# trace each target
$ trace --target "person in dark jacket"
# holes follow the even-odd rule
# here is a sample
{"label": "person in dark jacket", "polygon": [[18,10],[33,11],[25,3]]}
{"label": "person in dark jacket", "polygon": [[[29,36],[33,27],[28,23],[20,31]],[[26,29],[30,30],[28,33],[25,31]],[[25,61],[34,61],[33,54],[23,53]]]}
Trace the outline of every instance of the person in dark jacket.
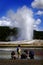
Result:
{"label": "person in dark jacket", "polygon": [[29,55],[30,59],[34,59],[34,51],[30,50],[32,51],[29,51]]}

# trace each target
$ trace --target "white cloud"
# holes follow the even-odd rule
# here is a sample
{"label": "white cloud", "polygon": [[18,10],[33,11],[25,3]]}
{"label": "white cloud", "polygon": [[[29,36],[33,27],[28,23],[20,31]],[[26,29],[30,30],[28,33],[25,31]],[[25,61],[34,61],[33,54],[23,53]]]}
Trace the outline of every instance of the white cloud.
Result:
{"label": "white cloud", "polygon": [[37,19],[35,24],[38,25],[42,22],[41,21],[40,19]]}
{"label": "white cloud", "polygon": [[9,19],[5,17],[2,17],[0,20],[0,26],[10,26],[10,22],[11,23]]}
{"label": "white cloud", "polygon": [[35,30],[39,30],[39,26],[41,22],[41,19],[36,19],[38,20],[35,20],[34,24],[34,28]]}
{"label": "white cloud", "polygon": [[38,26],[36,25],[34,25],[34,30],[38,30]]}
{"label": "white cloud", "polygon": [[32,5],[33,8],[38,8],[43,9],[43,0],[34,0],[31,5]]}
{"label": "white cloud", "polygon": [[43,15],[43,11],[40,11],[40,10],[35,14],[38,15]]}

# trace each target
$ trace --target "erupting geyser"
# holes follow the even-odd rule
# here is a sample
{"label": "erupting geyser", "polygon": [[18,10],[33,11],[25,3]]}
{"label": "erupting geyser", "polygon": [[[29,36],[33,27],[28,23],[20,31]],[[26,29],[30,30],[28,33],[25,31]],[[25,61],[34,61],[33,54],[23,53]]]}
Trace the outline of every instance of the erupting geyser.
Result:
{"label": "erupting geyser", "polygon": [[16,27],[20,29],[19,34],[17,40],[32,40],[33,36],[33,23],[34,25],[33,12],[31,11],[32,10],[27,7],[25,6],[17,10],[17,12],[13,14],[13,16],[11,16],[12,14],[10,16],[10,18],[14,21],[11,23],[13,27]]}

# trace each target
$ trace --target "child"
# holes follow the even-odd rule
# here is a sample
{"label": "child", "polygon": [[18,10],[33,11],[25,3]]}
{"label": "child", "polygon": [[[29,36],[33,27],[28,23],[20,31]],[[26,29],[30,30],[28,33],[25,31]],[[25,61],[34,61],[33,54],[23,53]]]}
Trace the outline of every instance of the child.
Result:
{"label": "child", "polygon": [[16,59],[16,56],[14,51],[11,52],[11,57],[12,59]]}

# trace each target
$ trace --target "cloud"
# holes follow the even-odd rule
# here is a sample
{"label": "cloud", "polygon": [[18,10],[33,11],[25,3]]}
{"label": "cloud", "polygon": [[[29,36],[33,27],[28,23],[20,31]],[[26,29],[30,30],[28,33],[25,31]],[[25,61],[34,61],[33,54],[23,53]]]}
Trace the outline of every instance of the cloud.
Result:
{"label": "cloud", "polygon": [[35,24],[38,25],[42,22],[41,21],[40,19],[37,19]]}
{"label": "cloud", "polygon": [[39,26],[41,22],[41,19],[37,19],[36,21],[35,19],[34,28],[35,30],[39,30]]}
{"label": "cloud", "polygon": [[8,18],[4,17],[3,16],[0,20],[0,26],[10,26],[10,20]]}
{"label": "cloud", "polygon": [[31,5],[32,5],[33,8],[38,8],[43,9],[43,0],[34,0]]}
{"label": "cloud", "polygon": [[35,14],[38,15],[43,15],[43,11],[40,11],[40,10]]}

